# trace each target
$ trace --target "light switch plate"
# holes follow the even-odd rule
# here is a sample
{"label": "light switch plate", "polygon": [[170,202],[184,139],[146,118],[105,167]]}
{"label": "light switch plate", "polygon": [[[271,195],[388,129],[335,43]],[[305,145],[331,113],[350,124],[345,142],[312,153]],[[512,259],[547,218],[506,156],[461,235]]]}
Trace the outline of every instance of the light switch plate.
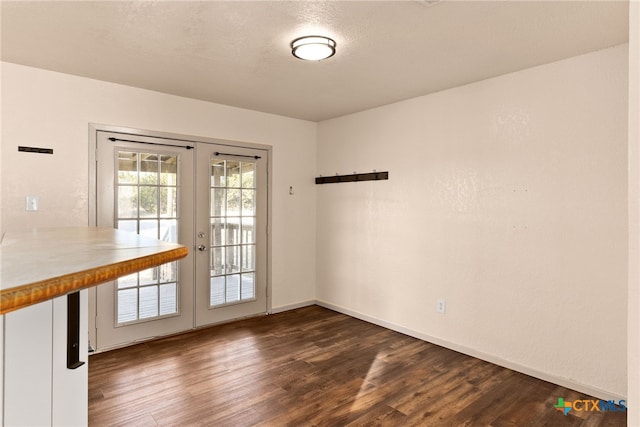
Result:
{"label": "light switch plate", "polygon": [[37,196],[28,195],[27,197],[26,195],[26,211],[38,211],[39,207],[39,197]]}

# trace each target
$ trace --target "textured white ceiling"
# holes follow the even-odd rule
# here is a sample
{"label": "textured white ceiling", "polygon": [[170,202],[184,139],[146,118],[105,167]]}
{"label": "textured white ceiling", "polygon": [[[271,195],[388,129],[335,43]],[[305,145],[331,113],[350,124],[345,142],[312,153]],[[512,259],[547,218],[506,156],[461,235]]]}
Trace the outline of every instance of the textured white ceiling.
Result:
{"label": "textured white ceiling", "polygon": [[[149,89],[234,106],[315,121],[323,120],[422,95],[626,42],[628,38],[628,1],[444,1],[431,5],[429,1],[73,1],[6,1],[2,0],[1,59],[5,61]],[[289,44],[296,37],[314,34],[328,35],[338,42],[335,57],[319,62],[303,62],[291,56]]]}

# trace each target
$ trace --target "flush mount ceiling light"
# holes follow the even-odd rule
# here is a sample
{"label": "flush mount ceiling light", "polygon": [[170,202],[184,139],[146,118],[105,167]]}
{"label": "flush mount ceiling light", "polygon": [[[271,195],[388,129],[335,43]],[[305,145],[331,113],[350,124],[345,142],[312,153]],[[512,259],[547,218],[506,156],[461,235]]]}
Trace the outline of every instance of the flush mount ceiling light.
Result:
{"label": "flush mount ceiling light", "polygon": [[328,37],[320,36],[306,36],[295,39],[291,42],[292,54],[296,57],[303,60],[318,61],[331,57],[335,54],[336,42]]}

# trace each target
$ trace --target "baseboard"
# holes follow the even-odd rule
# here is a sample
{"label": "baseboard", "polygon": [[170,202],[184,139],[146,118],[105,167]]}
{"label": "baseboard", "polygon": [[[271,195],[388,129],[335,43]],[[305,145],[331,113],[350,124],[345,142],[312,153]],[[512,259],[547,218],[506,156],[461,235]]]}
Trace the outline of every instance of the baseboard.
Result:
{"label": "baseboard", "polygon": [[604,400],[613,400],[617,402],[620,400],[626,400],[626,397],[608,392],[597,388],[576,382],[569,379],[553,375],[534,369],[488,354],[463,346],[419,332],[409,329],[399,325],[339,306],[317,299],[314,303],[320,306],[391,330],[431,343],[498,365],[530,376],[545,381],[555,384]]}
{"label": "baseboard", "polygon": [[293,304],[272,308],[269,314],[274,314],[292,310],[318,304],[316,300],[307,300],[309,301],[305,301]]}

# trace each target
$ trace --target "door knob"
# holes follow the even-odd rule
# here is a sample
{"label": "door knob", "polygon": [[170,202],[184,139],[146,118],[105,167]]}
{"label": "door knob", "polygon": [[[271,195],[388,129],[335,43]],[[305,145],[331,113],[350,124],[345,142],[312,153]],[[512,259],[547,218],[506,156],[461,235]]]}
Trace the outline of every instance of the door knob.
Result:
{"label": "door knob", "polygon": [[202,244],[197,246],[197,249],[202,252],[206,251],[206,246]]}

